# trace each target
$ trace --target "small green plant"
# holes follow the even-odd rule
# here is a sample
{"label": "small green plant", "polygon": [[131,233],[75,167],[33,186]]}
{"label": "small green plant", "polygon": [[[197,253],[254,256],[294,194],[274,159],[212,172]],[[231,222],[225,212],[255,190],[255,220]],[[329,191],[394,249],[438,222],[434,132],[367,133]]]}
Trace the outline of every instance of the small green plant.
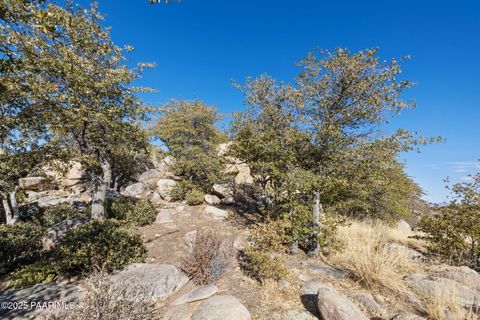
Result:
{"label": "small green plant", "polygon": [[43,283],[47,283],[51,282],[56,278],[57,272],[53,264],[44,260],[42,260],[33,264],[23,266],[19,269],[11,274],[12,277],[9,283],[16,288],[24,288],[29,287],[36,284]]}
{"label": "small green plant", "polygon": [[124,198],[120,199],[112,200],[107,204],[107,213],[109,218],[125,221],[135,226],[143,226],[151,223],[155,220],[156,214],[156,210],[153,204],[147,200],[140,200],[129,198]]}
{"label": "small green plant", "polygon": [[184,181],[179,181],[172,189],[169,194],[173,201],[180,201],[185,200],[187,195],[190,191],[195,189],[195,185],[190,181],[186,180],[182,180]]}
{"label": "small green plant", "polygon": [[20,223],[13,225],[0,225],[0,274],[10,271],[23,264],[30,262],[38,257],[42,248],[42,238],[44,235],[44,229],[33,223]]}
{"label": "small green plant", "polygon": [[196,189],[191,189],[186,195],[185,199],[188,205],[197,205],[202,204],[204,199],[204,195],[200,190]]}
{"label": "small green plant", "polygon": [[278,256],[276,256],[272,253],[265,252],[254,248],[255,247],[250,246],[243,251],[243,255],[241,257],[241,265],[244,271],[250,276],[260,281],[263,281],[267,279],[271,279],[278,280],[288,277],[288,273],[287,269],[283,265],[283,260]]}
{"label": "small green plant", "polygon": [[101,221],[92,221],[71,231],[67,236],[60,240],[55,249],[54,258],[58,265],[58,269],[61,274],[68,275],[87,273],[100,270],[109,272],[129,264],[143,261],[146,253],[141,236],[130,226],[115,220],[105,220]]}

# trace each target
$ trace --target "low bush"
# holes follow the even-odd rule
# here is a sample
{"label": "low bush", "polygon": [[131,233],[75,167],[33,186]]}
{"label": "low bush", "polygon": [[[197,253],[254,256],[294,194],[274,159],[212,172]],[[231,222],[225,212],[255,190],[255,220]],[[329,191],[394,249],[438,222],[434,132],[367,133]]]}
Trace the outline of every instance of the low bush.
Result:
{"label": "low bush", "polygon": [[84,273],[89,273],[100,270],[109,272],[129,264],[143,261],[146,253],[141,236],[130,226],[115,220],[105,220],[101,221],[92,221],[73,230],[60,240],[55,249],[53,256],[58,265],[59,272],[65,275],[70,275]]}
{"label": "low bush", "polygon": [[59,204],[61,205],[52,206],[48,207],[42,211],[39,215],[38,219],[41,225],[47,228],[52,226],[60,222],[68,219],[77,218],[86,215],[86,213],[74,207],[70,204]]}
{"label": "low bush", "polygon": [[192,190],[196,189],[195,185],[190,181],[186,180],[184,180],[177,182],[177,183],[172,189],[169,194],[173,201],[182,201],[186,199],[188,193]]}
{"label": "low bush", "polygon": [[231,264],[234,254],[232,242],[226,239],[218,232],[211,230],[199,231],[194,239],[191,253],[184,259],[183,268],[194,282],[198,284],[206,284],[211,283],[219,279],[228,269]]}
{"label": "low bush", "polygon": [[191,189],[193,190],[188,191],[185,197],[187,204],[192,206],[202,204],[204,199],[204,195],[200,190],[196,189]]}
{"label": "low bush", "polygon": [[44,235],[44,229],[33,223],[20,223],[13,225],[0,225],[0,274],[13,270],[19,266],[35,259],[39,256],[42,248],[42,238]]}
{"label": "low bush", "polygon": [[283,267],[283,262],[280,256],[275,256],[275,254],[262,251],[250,246],[244,250],[240,257],[240,261],[242,268],[247,275],[258,280],[263,282],[267,279],[279,280],[288,276],[288,272],[286,268]]}
{"label": "low bush", "polygon": [[150,201],[146,200],[139,200],[131,198],[121,198],[123,199],[110,200],[107,206],[107,213],[108,217],[112,219],[123,220],[135,226],[142,226],[153,223],[156,217],[156,210],[154,205]]}
{"label": "low bush", "polygon": [[24,288],[29,287],[36,284],[43,283],[48,283],[53,281],[57,275],[57,271],[54,263],[47,262],[47,260],[41,260],[33,264],[26,265],[17,270],[11,274],[12,277],[9,284],[17,288]]}

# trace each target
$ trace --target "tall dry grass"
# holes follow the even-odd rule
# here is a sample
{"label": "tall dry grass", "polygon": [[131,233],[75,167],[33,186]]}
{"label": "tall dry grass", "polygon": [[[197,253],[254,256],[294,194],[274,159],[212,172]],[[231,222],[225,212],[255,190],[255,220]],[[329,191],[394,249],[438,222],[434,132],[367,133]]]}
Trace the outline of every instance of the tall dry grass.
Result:
{"label": "tall dry grass", "polygon": [[444,288],[438,287],[431,292],[420,297],[423,303],[422,308],[424,312],[428,315],[428,319],[435,320],[449,320],[453,319],[472,320],[479,320],[480,318],[473,310],[467,310],[462,307],[456,296]]}
{"label": "tall dry grass", "polygon": [[366,222],[352,221],[348,225],[339,229],[337,234],[338,240],[342,242],[344,249],[338,252],[331,257],[331,262],[348,270],[354,280],[369,289],[381,289],[385,288],[398,292],[404,291],[406,287],[402,278],[407,274],[415,272],[420,268],[418,263],[409,258],[406,252],[402,250],[389,250],[384,244],[391,242],[409,243],[414,240],[407,238],[411,235],[409,231],[401,230],[390,227],[380,222]]}

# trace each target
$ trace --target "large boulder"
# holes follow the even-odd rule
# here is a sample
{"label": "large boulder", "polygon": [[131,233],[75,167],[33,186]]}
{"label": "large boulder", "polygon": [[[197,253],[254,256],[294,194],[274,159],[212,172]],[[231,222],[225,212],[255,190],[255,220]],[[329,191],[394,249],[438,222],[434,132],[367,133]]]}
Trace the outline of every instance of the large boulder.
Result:
{"label": "large boulder", "polygon": [[151,169],[144,172],[139,176],[137,180],[142,183],[148,188],[154,190],[157,186],[157,184],[158,180],[165,176],[159,171],[155,169]]}
{"label": "large boulder", "polygon": [[140,182],[136,182],[138,183],[135,183],[126,187],[122,194],[129,197],[134,197],[138,198],[140,197],[148,191],[144,184]]}
{"label": "large boulder", "polygon": [[0,319],[38,319],[38,311],[44,310],[44,306],[50,304],[61,304],[67,308],[72,308],[76,302],[80,301],[84,296],[83,290],[78,287],[78,286],[70,284],[61,284],[53,282],[46,284],[38,284],[24,289],[18,290],[12,288],[0,293],[0,302],[5,303],[11,302],[16,304],[19,306],[11,309],[7,308],[0,308]]}
{"label": "large boulder", "polygon": [[85,171],[80,162],[75,161],[71,161],[68,163],[63,163],[58,161],[49,166],[43,166],[40,170],[44,175],[48,177],[60,186],[66,188],[74,186],[83,183],[83,179],[85,174]]}
{"label": "large boulder", "polygon": [[45,190],[45,188],[47,184],[47,180],[43,177],[37,176],[39,177],[30,177],[20,178],[18,182],[19,182],[19,187],[24,190],[33,191],[38,191]]}
{"label": "large boulder", "polygon": [[171,195],[170,194],[173,189],[176,185],[177,183],[175,180],[171,179],[159,179],[157,182],[157,187],[156,191],[161,197],[163,199],[166,201],[171,201],[172,199]]}
{"label": "large boulder", "polygon": [[464,266],[439,266],[434,272],[435,276],[453,280],[465,285],[472,289],[480,292],[480,274],[474,270],[468,267]]}
{"label": "large boulder", "polygon": [[317,301],[318,309],[323,320],[329,320],[369,320],[369,318],[354,304],[348,299],[344,296],[339,293],[332,287],[328,285],[323,285],[318,289]]}
{"label": "large boulder", "polygon": [[146,300],[150,301],[159,300],[163,300],[184,286],[190,279],[179,269],[173,265],[159,264],[154,264],[136,263],[128,266],[123,270],[111,276],[112,283],[116,286],[127,289],[126,296],[133,301]]}
{"label": "large boulder", "polygon": [[192,315],[192,320],[250,320],[251,316],[249,312],[245,307],[239,300],[232,296],[226,295],[220,295],[218,296],[214,296],[206,300],[199,305]]}

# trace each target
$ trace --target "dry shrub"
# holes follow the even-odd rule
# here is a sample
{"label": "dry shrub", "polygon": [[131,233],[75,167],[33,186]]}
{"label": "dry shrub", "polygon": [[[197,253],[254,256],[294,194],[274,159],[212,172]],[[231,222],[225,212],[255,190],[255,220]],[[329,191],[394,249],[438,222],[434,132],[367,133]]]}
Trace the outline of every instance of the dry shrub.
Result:
{"label": "dry shrub", "polygon": [[467,310],[462,307],[454,294],[444,288],[437,287],[432,292],[428,292],[428,295],[424,293],[421,297],[423,303],[422,307],[424,312],[428,315],[428,319],[437,320],[449,320],[453,319],[472,320],[479,320],[480,318],[473,310]]}
{"label": "dry shrub", "polygon": [[402,250],[390,250],[384,245],[392,240],[392,229],[384,224],[379,222],[354,222],[339,229],[337,236],[344,246],[343,250],[332,255],[331,261],[349,270],[351,277],[365,287],[370,289],[375,288],[384,288],[399,292],[404,291],[405,285],[402,279],[405,274],[413,272],[419,268],[418,264],[409,258],[407,254]]}
{"label": "dry shrub", "polygon": [[234,252],[232,242],[220,233],[213,230],[206,230],[198,232],[194,240],[191,252],[183,261],[183,268],[193,281],[199,284],[206,284],[214,282],[223,276],[230,266],[234,256]]}
{"label": "dry shrub", "polygon": [[125,320],[161,319],[159,310],[155,306],[154,302],[143,300],[144,293],[146,293],[146,289],[139,288],[135,290],[136,293],[134,298],[131,293],[132,283],[125,282],[114,285],[110,280],[107,274],[100,273],[92,275],[86,282],[85,297],[74,309],[52,312],[43,317],[47,320],[89,320],[93,319],[112,320],[116,320],[120,319]]}

